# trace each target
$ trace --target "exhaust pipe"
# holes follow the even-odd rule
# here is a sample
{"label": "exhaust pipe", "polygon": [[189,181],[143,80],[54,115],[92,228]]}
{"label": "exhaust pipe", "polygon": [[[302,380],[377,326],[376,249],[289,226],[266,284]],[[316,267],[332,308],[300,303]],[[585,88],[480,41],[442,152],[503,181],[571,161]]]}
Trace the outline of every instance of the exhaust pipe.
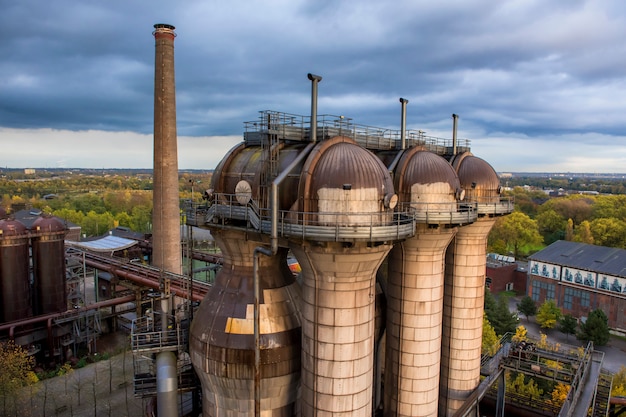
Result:
{"label": "exhaust pipe", "polygon": [[408,99],[400,98],[399,100],[401,104],[401,149],[404,150],[406,149],[406,110],[408,102]]}
{"label": "exhaust pipe", "polygon": [[457,133],[458,117],[460,117],[456,114],[452,114],[453,122],[452,150],[452,154],[454,157],[457,153]]}
{"label": "exhaust pipe", "polygon": [[321,76],[308,73],[307,78],[312,81],[311,104],[311,140],[314,144],[317,139],[317,105],[318,87],[318,83],[322,80]]}

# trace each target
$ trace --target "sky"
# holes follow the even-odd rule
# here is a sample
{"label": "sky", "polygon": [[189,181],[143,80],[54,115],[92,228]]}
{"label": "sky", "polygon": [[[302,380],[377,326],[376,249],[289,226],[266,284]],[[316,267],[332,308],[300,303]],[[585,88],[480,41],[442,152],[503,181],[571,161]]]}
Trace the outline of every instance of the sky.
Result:
{"label": "sky", "polygon": [[243,136],[244,122],[257,120],[260,110],[271,110],[308,116],[311,110],[309,73],[320,75],[318,113],[350,117],[355,124],[400,129],[400,97],[408,99],[407,129],[424,130],[428,136],[452,137],[452,113],[459,114],[458,137],[470,140],[473,154],[488,161],[498,172],[626,172],[626,3],[622,0],[395,0],[391,2],[376,0],[276,0],[270,1],[164,0],[0,0],[0,168],[152,168],[154,86],[154,23],[166,23],[176,26],[175,59],[179,169],[212,169]]}

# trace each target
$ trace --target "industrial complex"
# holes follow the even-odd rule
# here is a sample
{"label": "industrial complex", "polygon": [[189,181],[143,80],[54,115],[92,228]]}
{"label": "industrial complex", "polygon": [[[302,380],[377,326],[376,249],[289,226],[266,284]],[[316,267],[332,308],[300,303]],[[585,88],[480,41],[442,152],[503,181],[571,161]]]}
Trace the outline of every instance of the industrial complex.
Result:
{"label": "industrial complex", "polygon": [[[112,331],[128,316],[131,348],[135,354],[135,396],[156,398],[153,410],[159,417],[180,415],[181,394],[194,398],[188,414],[219,417],[444,416],[480,415],[480,401],[495,386],[496,415],[504,415],[504,369],[545,376],[542,359],[559,360],[568,366],[557,377],[573,386],[560,415],[586,415],[595,405],[602,358],[589,346],[576,359],[559,352],[526,352],[508,338],[495,355],[481,355],[487,237],[497,218],[513,212],[513,201],[502,196],[498,176],[488,162],[472,154],[469,141],[457,139],[458,115],[452,115],[450,141],[406,129],[407,99],[399,99],[399,130],[360,125],[345,116],[317,115],[317,98],[322,76],[308,73],[311,90],[311,115],[261,110],[256,120],[244,123],[243,141],[227,153],[216,168],[202,201],[185,205],[187,227],[209,230],[221,252],[217,256],[193,251],[181,239],[176,136],[174,57],[174,26],[155,24],[155,78],[153,234],[145,239],[110,235],[102,246],[65,242],[66,224],[42,214],[27,226],[4,213],[0,222],[1,287],[0,337],[10,338],[48,361],[62,361],[81,345],[93,345],[105,320]],[[568,275],[587,268],[539,254],[532,258],[529,284],[534,298],[540,302],[551,285],[563,285],[563,302],[579,281],[568,283]],[[182,268],[188,258],[201,259],[218,271],[212,284],[193,280],[193,268]],[[94,276],[106,289],[106,297],[89,305],[78,296]],[[597,269],[592,287],[594,294],[613,294],[598,283],[604,273],[612,283],[614,271]],[[133,250],[151,266],[116,257],[122,250]],[[295,275],[290,267],[296,260],[302,270]],[[615,314],[623,327],[624,306]],[[105,318],[99,314],[102,307],[108,307]],[[566,250],[586,250],[579,245]]]}

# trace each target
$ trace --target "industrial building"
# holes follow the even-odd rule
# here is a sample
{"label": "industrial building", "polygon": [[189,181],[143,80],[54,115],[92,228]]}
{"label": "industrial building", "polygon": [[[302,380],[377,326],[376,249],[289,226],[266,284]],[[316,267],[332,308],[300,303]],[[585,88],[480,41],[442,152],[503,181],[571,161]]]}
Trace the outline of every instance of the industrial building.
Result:
{"label": "industrial building", "polygon": [[528,286],[528,294],[536,303],[542,303],[546,300],[553,299],[565,314],[571,314],[575,317],[584,320],[590,312],[596,309],[602,309],[607,316],[609,327],[622,333],[626,333],[626,250],[568,241],[558,241],[529,257]]}

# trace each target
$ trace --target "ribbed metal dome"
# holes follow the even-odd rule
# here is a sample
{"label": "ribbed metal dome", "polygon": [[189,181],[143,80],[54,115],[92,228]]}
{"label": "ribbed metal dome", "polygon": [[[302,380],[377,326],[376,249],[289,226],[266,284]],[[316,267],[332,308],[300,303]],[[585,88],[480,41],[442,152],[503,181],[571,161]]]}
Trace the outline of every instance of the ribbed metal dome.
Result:
{"label": "ribbed metal dome", "polygon": [[1,236],[7,237],[12,236],[20,236],[26,234],[26,228],[22,222],[12,219],[6,219],[0,221],[0,230]]}
{"label": "ribbed metal dome", "polygon": [[419,148],[411,148],[402,156],[396,171],[396,189],[401,203],[431,202],[435,203],[454,202],[461,188],[459,179],[454,169],[444,158],[432,152]]}
{"label": "ribbed metal dome", "polygon": [[60,232],[66,229],[63,223],[59,219],[49,216],[42,216],[33,222],[31,229],[34,231],[47,232]]}
{"label": "ribbed metal dome", "polygon": [[340,136],[320,143],[311,153],[305,164],[300,181],[299,196],[303,204],[302,209],[306,212],[344,212],[348,210],[353,212],[368,213],[380,212],[386,210],[383,203],[385,196],[394,194],[393,183],[391,177],[387,169],[379,159],[371,152],[355,143],[352,139]]}
{"label": "ribbed metal dome", "polygon": [[500,191],[500,186],[499,179],[496,172],[491,165],[484,160],[473,155],[469,151],[459,155],[453,160],[452,165],[457,171],[461,186],[466,192],[466,199],[483,203],[499,197]]}
{"label": "ribbed metal dome", "polygon": [[[229,201],[246,204],[251,197],[262,207],[269,207],[268,196],[262,192],[263,186],[271,183],[273,176],[281,172],[295,159],[305,146],[301,144],[293,145],[281,145],[280,150],[276,150],[275,173],[271,174],[268,151],[259,146],[246,146],[242,143],[231,149],[219,163],[212,177],[211,187],[214,192],[231,196]],[[296,167],[294,176],[287,178],[279,189],[280,193],[279,198],[280,209],[289,209],[294,202],[296,195],[292,192],[297,186],[298,180]],[[245,194],[249,197],[233,199],[232,195],[241,196]]]}

